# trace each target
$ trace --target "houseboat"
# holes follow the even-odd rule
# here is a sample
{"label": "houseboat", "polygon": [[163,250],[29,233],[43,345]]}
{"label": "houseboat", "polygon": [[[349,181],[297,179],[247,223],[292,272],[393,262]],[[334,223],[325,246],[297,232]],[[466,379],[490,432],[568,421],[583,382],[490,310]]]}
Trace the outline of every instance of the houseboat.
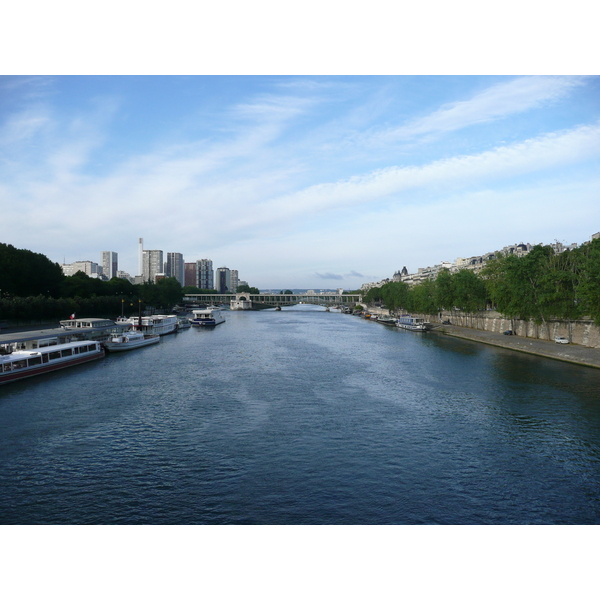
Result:
{"label": "houseboat", "polygon": [[225,318],[219,308],[215,307],[208,307],[207,309],[193,310],[192,312],[193,316],[190,320],[191,325],[200,327],[215,326],[221,323],[225,322]]}
{"label": "houseboat", "polygon": [[132,317],[118,321],[121,323],[127,323],[134,329],[148,335],[164,335],[176,332],[177,331],[178,321],[178,317],[175,315],[150,315],[152,316]]}
{"label": "houseboat", "polygon": [[112,335],[107,341],[103,342],[103,345],[108,352],[118,352],[131,350],[155,344],[160,342],[160,336],[155,334],[146,335],[140,332],[131,331],[118,335]]}
{"label": "houseboat", "polygon": [[20,350],[0,355],[0,384],[7,383],[77,365],[101,358],[105,356],[105,351],[99,342],[89,341],[76,341],[64,344],[52,345],[40,347],[35,350]]}
{"label": "houseboat", "polygon": [[424,319],[420,318],[413,317],[409,315],[401,315],[396,321],[396,325],[397,327],[414,331],[426,331],[428,323]]}

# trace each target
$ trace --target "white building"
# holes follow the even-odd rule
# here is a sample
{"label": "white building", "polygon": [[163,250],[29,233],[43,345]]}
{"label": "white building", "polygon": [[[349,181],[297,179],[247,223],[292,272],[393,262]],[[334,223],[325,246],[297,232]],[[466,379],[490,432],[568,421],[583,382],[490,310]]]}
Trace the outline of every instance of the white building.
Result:
{"label": "white building", "polygon": [[238,274],[238,270],[232,270],[230,271],[231,279],[231,290],[234,294],[236,292],[239,284]]}
{"label": "white building", "polygon": [[92,261],[77,261],[73,263],[61,265],[63,272],[66,276],[70,276],[79,271],[83,272],[87,275],[94,278],[102,278],[102,267]]}
{"label": "white building", "polygon": [[143,265],[142,274],[144,282],[149,281],[155,284],[156,275],[163,273],[163,250],[143,250]]}

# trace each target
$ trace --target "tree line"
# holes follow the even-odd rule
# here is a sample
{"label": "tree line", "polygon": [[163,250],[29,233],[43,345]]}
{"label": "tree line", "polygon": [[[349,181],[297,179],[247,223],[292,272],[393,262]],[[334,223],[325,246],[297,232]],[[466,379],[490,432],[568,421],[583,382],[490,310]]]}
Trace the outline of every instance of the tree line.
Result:
{"label": "tree line", "polygon": [[16,248],[11,245],[0,243],[0,320],[19,321],[32,321],[48,319],[66,319],[73,314],[84,316],[116,316],[122,314],[136,314],[150,306],[161,309],[169,309],[183,298],[182,285],[174,278],[165,278],[153,283],[133,284],[127,280],[114,277],[109,281],[92,278],[80,271],[71,276],[65,276],[59,264],[51,261],[42,254]]}
{"label": "tree line", "polygon": [[433,315],[442,311],[456,309],[470,313],[492,307],[508,318],[531,320],[540,325],[548,319],[571,320],[590,318],[600,326],[600,239],[595,239],[575,249],[557,253],[551,245],[536,245],[524,256],[500,253],[488,262],[479,274],[467,269],[452,273],[446,269],[441,270],[435,279],[429,279],[413,286],[400,282],[390,282],[378,288],[372,288],[364,297],[365,302],[381,302],[389,309]]}

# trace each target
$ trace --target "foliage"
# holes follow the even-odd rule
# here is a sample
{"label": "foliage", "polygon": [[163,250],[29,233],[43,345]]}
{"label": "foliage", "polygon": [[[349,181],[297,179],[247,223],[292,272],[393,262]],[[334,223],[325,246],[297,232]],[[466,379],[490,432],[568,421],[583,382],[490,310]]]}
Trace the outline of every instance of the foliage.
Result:
{"label": "foliage", "polygon": [[41,295],[55,297],[59,296],[59,286],[64,277],[60,265],[52,262],[44,255],[27,250],[17,249],[11,245],[0,243],[0,289],[3,294],[8,294],[12,296],[34,296]]}
{"label": "foliage", "polygon": [[260,292],[258,288],[254,287],[250,287],[250,286],[246,284],[242,284],[237,287],[237,292],[235,293],[246,293],[256,295],[260,294]]}

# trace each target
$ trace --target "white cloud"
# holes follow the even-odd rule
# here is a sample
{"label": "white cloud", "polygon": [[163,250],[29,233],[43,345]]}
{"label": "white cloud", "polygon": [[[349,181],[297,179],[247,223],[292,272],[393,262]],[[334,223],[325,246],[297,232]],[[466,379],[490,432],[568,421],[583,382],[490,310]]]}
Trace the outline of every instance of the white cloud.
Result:
{"label": "white cloud", "polygon": [[405,140],[429,134],[439,134],[451,132],[470,126],[500,119],[538,107],[543,104],[555,101],[565,96],[575,87],[584,84],[584,79],[577,77],[523,77],[494,85],[468,100],[454,102],[441,108],[429,115],[412,121],[398,128],[374,136],[379,141]]}

